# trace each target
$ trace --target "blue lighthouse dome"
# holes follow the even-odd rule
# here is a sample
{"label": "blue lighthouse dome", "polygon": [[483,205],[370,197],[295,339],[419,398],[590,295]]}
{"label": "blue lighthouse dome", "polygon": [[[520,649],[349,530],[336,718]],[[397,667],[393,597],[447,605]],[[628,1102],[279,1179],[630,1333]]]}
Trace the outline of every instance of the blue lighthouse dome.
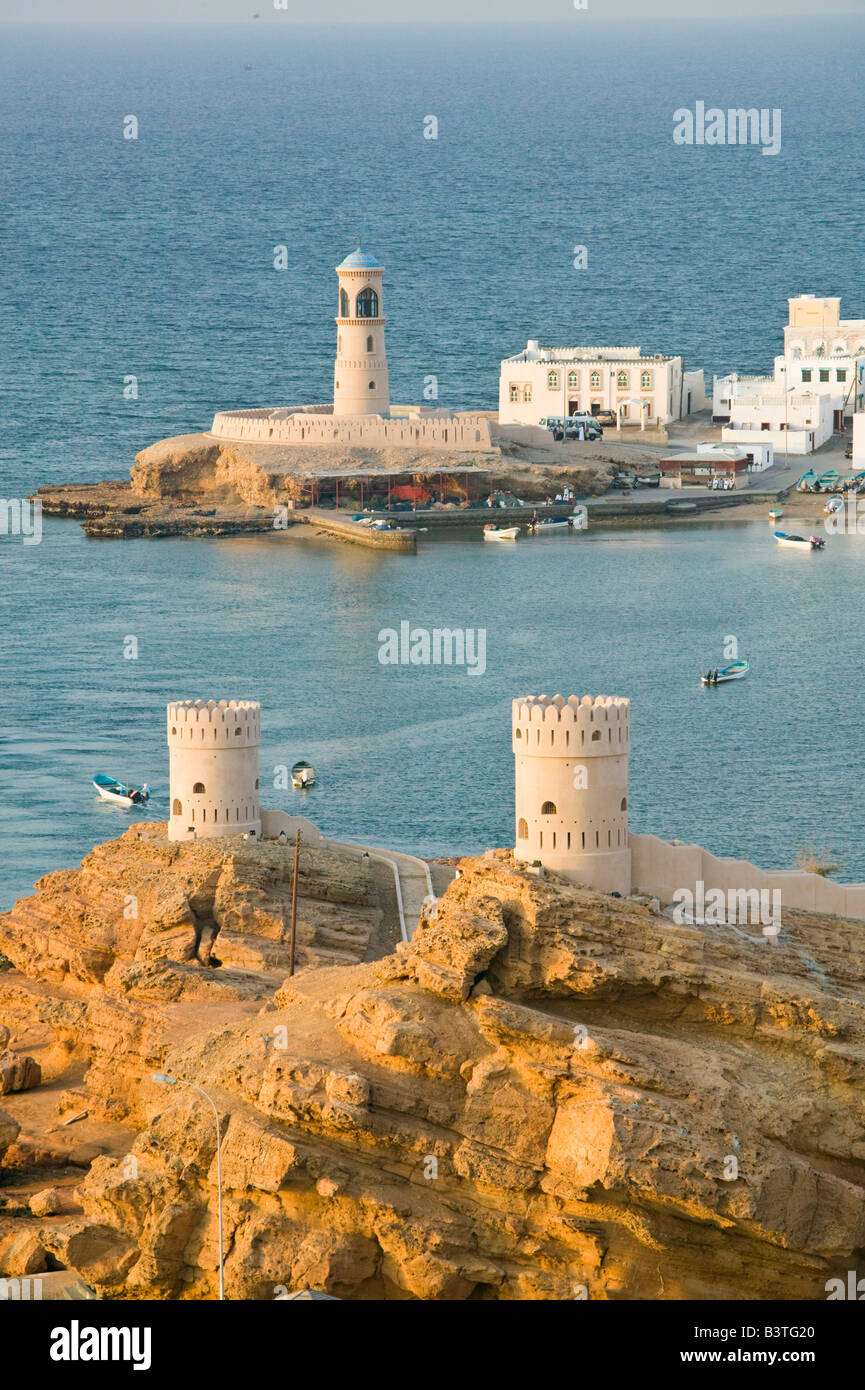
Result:
{"label": "blue lighthouse dome", "polygon": [[347,257],[336,269],[341,270],[380,270],[384,268],[373,256],[363,250],[359,247]]}

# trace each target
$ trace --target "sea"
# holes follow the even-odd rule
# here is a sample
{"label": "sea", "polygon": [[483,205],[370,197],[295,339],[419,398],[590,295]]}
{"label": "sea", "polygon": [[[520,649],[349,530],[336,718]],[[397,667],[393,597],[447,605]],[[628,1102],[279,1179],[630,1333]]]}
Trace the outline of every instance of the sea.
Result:
{"label": "sea", "polygon": [[[0,499],[22,498],[40,484],[125,477],[136,452],[159,438],[204,429],[217,408],[327,401],[331,396],[337,263],[360,242],[383,262],[392,399],[416,403],[434,378],[440,406],[495,408],[500,360],[535,338],[554,345],[616,344],[677,353],[707,373],[771,371],[792,294],[841,295],[843,314],[865,317],[862,104],[865,16],[760,22],[605,26],[577,11],[562,25],[293,26],[251,14],[236,26],[3,26],[0,47]],[[88,541],[76,523],[46,519],[40,545],[0,535],[0,910],[129,825],[130,814],[94,800],[90,780],[98,770],[152,784],[149,819],[168,814],[164,703],[178,698],[256,698],[263,704],[262,803],[308,814],[324,831],[433,856],[513,843],[510,699],[523,693],[616,693],[632,698],[630,826],[780,868],[809,846],[831,853],[843,880],[865,879],[862,620],[865,537],[836,536],[819,556],[777,550],[765,522],[587,534],[492,548],[475,536],[422,537],[416,558],[366,552],[290,532],[248,539]],[[673,112],[696,105],[782,110],[782,150],[675,145]],[[486,670],[381,664],[381,631],[407,621],[414,627],[484,630]],[[715,691],[700,688],[699,669],[722,660],[732,638],[753,666],[748,680]],[[308,794],[277,789],[278,769],[304,756],[316,764],[318,783]]]}

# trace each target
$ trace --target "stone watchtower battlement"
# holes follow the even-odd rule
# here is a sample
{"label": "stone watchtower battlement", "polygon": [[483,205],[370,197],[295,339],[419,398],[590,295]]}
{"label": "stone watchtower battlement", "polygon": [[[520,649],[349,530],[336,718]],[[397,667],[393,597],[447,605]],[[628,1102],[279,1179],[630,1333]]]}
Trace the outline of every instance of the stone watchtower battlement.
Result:
{"label": "stone watchtower battlement", "polygon": [[254,701],[196,701],[171,702],[167,708],[167,737],[170,753],[170,787],[171,807],[168,834],[170,840],[223,837],[247,833],[260,836],[258,753],[260,738],[260,704]]}
{"label": "stone watchtower battlement", "polygon": [[630,748],[630,700],[619,697],[540,696],[515,699],[512,710],[512,743],[515,760],[516,860],[541,864],[600,891],[627,894],[631,892],[631,868],[628,832],[628,760]]}

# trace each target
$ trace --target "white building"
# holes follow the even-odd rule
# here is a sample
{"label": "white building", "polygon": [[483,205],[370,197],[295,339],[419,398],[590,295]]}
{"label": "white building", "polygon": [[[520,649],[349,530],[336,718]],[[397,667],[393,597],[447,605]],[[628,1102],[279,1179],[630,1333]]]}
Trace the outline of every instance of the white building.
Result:
{"label": "white building", "polygon": [[551,418],[571,416],[582,413],[596,415],[603,411],[614,412],[621,424],[654,427],[705,407],[705,385],[702,371],[685,372],[681,356],[643,355],[639,347],[541,348],[537,340],[530,340],[523,351],[501,362],[499,400],[500,423],[534,425]]}
{"label": "white building", "polygon": [[865,320],[840,319],[840,298],[819,299],[809,294],[789,299],[789,320],[784,329],[784,355],[775,359],[775,381],[786,388],[801,387],[830,398],[834,414],[833,427],[841,430],[845,417],[862,408],[861,368],[865,362]]}
{"label": "white building", "polygon": [[810,294],[789,299],[789,320],[784,329],[784,354],[775,358],[773,376],[745,376],[737,373],[713,380],[713,422],[725,424],[722,438],[742,442],[746,436],[753,436],[755,420],[760,431],[768,431],[776,445],[784,443],[779,437],[791,432],[786,442],[786,453],[806,453],[826,442],[834,430],[844,429],[844,420],[865,405],[865,320],[844,320],[840,318],[840,299],[818,299]]}
{"label": "white building", "polygon": [[786,454],[807,454],[820,447],[832,437],[835,416],[832,397],[806,389],[786,388],[771,377],[743,377],[734,374],[725,378],[714,378],[713,416],[728,420],[722,430],[722,442],[743,447],[769,444]]}

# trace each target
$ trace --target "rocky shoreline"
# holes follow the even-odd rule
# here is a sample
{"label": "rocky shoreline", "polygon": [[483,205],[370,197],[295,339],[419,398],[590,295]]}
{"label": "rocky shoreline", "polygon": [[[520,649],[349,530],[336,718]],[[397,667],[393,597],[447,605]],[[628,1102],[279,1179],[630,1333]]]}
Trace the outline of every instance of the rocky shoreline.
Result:
{"label": "rocky shoreline", "polygon": [[865,1238],[865,1117],[860,1080],[865,1062],[865,929],[858,923],[786,911],[778,942],[717,926],[678,925],[643,898],[616,899],[520,869],[506,850],[460,861],[460,873],[407,943],[395,945],[392,909],[370,866],[333,846],[301,852],[300,973],[285,980],[290,846],[236,840],[168,843],[164,827],[150,823],[92,851],[80,869],[51,874],[0,920],[0,1013],[15,1049],[39,1062],[39,1084],[3,1098],[0,1120],[0,1276],[75,1270],[101,1298],[214,1298],[218,1273],[213,1119],[188,1091],[159,1089],[148,1078],[157,1068],[208,1087],[221,1113],[227,1291],[230,1298],[259,1299],[308,1285],[346,1299],[813,1299],[854,1263]]}

